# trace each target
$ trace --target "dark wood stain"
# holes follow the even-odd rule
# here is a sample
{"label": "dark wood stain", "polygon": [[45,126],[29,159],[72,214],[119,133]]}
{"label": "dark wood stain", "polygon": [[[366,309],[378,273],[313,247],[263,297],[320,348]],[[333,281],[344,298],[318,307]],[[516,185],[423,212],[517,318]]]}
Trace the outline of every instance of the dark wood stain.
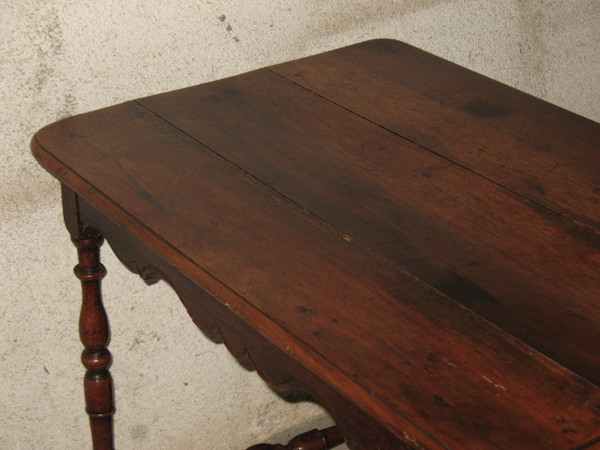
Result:
{"label": "dark wood stain", "polygon": [[[336,228],[345,235],[412,273],[530,345],[585,377],[600,384],[600,318],[592,312],[600,297],[600,281],[595,266],[600,260],[600,249],[582,233],[573,234],[574,230],[588,227],[508,189],[503,188],[412,143],[267,71],[257,71],[244,76],[140,100],[141,104],[169,120],[180,129],[235,165],[243,168],[257,179]],[[457,277],[468,281],[473,295],[455,295]],[[200,103],[211,111],[210,115],[195,116],[194,111]],[[230,90],[240,93],[234,99],[222,93]],[[544,317],[542,322],[531,321],[532,314]],[[304,73],[314,68],[313,64],[303,64]],[[487,129],[482,125],[476,131],[478,137]],[[583,338],[592,343],[585,347],[579,345]],[[558,338],[557,329],[566,337]]]}
{"label": "dark wood stain", "polygon": [[[319,55],[307,62],[300,60],[274,66],[274,71],[309,90],[359,114],[489,179],[561,213],[572,216],[597,228],[600,223],[600,199],[592,191],[600,186],[600,125],[403,43],[391,40],[375,40],[364,44]],[[527,176],[539,177],[539,183],[533,190],[527,183]],[[464,111],[469,103],[471,112]],[[540,195],[540,185],[546,195]]]}
{"label": "dark wood stain", "polygon": [[464,105],[464,109],[467,113],[479,118],[484,118],[497,117],[509,115],[512,111],[509,107],[503,105],[491,103],[485,99],[481,98],[477,98],[468,102]]}
{"label": "dark wood stain", "polygon": [[485,303],[499,304],[501,302],[491,295],[484,289],[473,282],[452,271],[447,271],[447,277],[441,282],[435,285],[437,289],[468,307],[476,309],[478,304]]}
{"label": "dark wood stain", "polygon": [[[130,102],[58,122],[37,132],[31,148],[42,165],[62,181],[65,224],[81,250],[78,276],[84,281],[83,340],[86,351],[88,409],[92,412],[96,448],[112,447],[108,329],[99,294],[100,267],[97,248],[103,234],[127,267],[146,278],[164,278],[175,288],[193,320],[209,335],[219,337],[242,363],[252,364],[270,385],[282,390],[301,388],[318,397],[340,426],[330,434],[358,448],[584,448],[598,441],[600,430],[600,263],[598,189],[600,126],[396,41],[378,40],[208,84]],[[322,445],[324,430],[311,433],[307,440]]]}

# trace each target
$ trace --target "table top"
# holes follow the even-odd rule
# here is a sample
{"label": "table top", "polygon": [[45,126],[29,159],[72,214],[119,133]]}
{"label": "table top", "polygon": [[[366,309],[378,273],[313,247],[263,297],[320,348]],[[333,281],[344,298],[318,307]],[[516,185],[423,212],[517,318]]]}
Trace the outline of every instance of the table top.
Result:
{"label": "table top", "polygon": [[39,131],[32,144],[34,154],[46,168],[95,207],[132,232],[239,317],[408,445],[443,448],[583,448],[600,437],[600,125],[400,42],[375,40],[198,86],[136,100],[60,121]]}

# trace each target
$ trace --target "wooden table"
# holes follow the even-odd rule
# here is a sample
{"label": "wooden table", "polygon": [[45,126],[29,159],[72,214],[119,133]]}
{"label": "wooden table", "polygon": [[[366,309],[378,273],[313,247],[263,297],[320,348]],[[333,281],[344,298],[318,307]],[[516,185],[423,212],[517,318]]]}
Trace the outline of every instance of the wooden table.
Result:
{"label": "wooden table", "polygon": [[34,155],[63,185],[64,220],[80,255],[75,270],[84,288],[81,328],[86,398],[96,448],[112,447],[112,383],[109,373],[108,324],[100,297],[100,279],[104,272],[97,249],[104,235],[122,262],[146,279],[162,277],[175,289],[195,323],[208,334],[221,336],[234,356],[253,363],[262,377],[276,389],[301,388],[318,398],[334,418],[350,448],[584,449],[600,445],[600,125],[397,41],[375,40],[198,86],[133,101],[63,120],[39,131],[31,142]]}

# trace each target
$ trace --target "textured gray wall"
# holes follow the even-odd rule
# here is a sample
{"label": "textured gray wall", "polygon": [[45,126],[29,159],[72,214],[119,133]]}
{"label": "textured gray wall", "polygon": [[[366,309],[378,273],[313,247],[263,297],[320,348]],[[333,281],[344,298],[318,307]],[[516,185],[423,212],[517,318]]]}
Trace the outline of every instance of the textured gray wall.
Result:
{"label": "textured gray wall", "polygon": [[[134,1],[0,0],[0,267],[3,273],[0,290],[0,448],[88,448],[89,438],[81,390],[80,344],[76,333],[80,289],[71,271],[76,256],[61,222],[58,183],[38,167],[27,149],[30,137],[40,127],[59,118],[149,94],[196,84],[371,38],[382,37],[398,38],[598,121],[600,117],[600,0],[544,1],[384,1],[312,0]],[[270,437],[280,437],[328,420],[322,409],[310,404],[287,404],[265,387],[256,374],[243,370],[223,348],[210,342],[193,326],[173,292],[163,284],[150,287],[125,270],[105,245],[103,257],[109,272],[104,284],[104,295],[112,326],[117,407],[116,442],[119,448],[237,449]]]}

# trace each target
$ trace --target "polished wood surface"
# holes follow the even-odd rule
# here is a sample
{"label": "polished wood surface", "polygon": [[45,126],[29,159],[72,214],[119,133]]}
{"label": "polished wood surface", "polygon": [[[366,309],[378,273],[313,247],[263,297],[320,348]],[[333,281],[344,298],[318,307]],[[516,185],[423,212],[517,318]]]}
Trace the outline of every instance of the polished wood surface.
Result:
{"label": "polished wood surface", "polygon": [[137,100],[58,122],[39,131],[31,145],[37,159],[65,185],[65,220],[72,236],[92,228],[103,234],[128,267],[146,277],[165,277],[179,294],[195,322],[209,334],[220,334],[236,356],[250,359],[270,385],[283,389],[299,387],[312,393],[330,410],[351,448],[586,448],[600,438],[600,205],[600,125],[396,41],[377,40],[199,86]]}
{"label": "polished wood surface", "polygon": [[100,450],[111,450],[113,446],[113,425],[112,418],[114,410],[112,377],[108,369],[112,359],[107,347],[110,335],[108,320],[102,301],[100,290],[101,280],[106,271],[99,258],[99,248],[104,238],[96,231],[90,228],[83,234],[76,234],[71,238],[77,248],[79,260],[79,264],[75,266],[74,273],[81,280],[83,298],[79,324],[80,338],[85,348],[81,356],[82,363],[86,369],[84,380],[84,386],[86,410],[89,416],[94,448]]}

